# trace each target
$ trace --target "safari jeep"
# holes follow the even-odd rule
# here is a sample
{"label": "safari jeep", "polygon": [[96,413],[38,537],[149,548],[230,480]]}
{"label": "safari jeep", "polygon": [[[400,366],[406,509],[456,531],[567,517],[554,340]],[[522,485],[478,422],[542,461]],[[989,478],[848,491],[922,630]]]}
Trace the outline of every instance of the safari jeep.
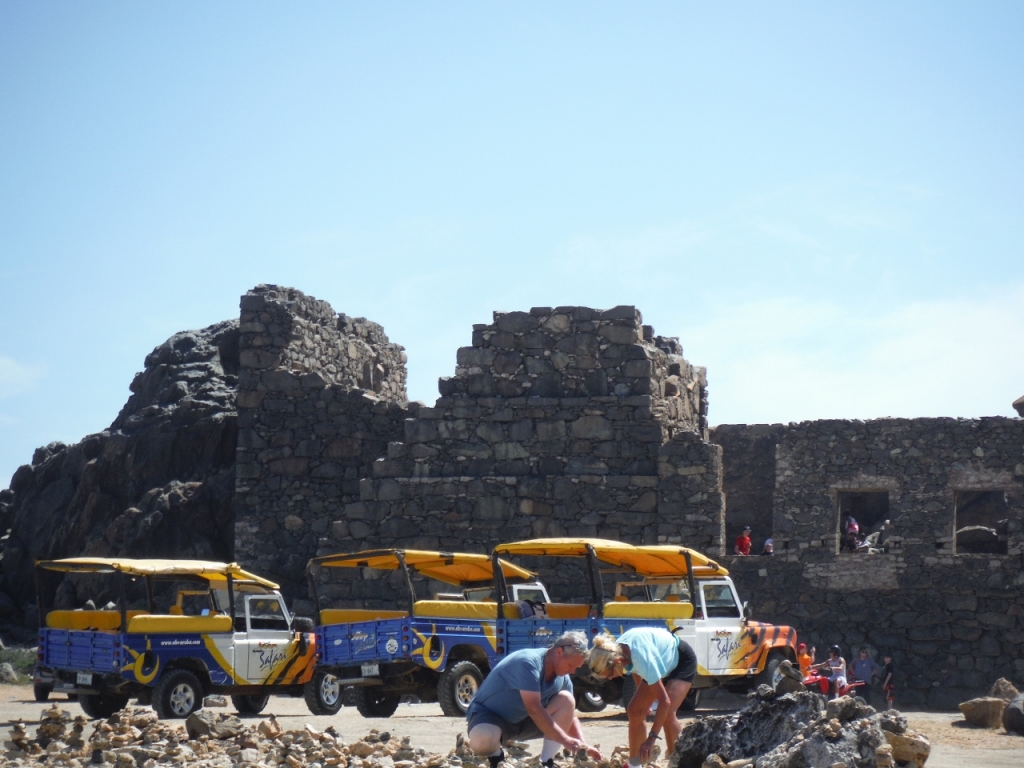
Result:
{"label": "safari jeep", "polygon": [[[620,542],[596,539],[542,539],[498,545],[492,557],[530,557],[535,568],[539,558],[575,558],[585,562],[591,592],[576,609],[581,618],[555,621],[550,610],[546,619],[508,621],[503,654],[528,647],[546,647],[562,632],[578,628],[593,636],[602,630],[616,637],[634,626],[664,626],[690,643],[698,657],[698,674],[684,708],[696,708],[701,690],[719,686],[744,691],[763,683],[777,684],[779,664],[786,659],[796,662],[796,630],[749,620],[726,569],[698,552],[677,546],[633,546]],[[631,676],[609,682],[588,676],[584,671],[574,683],[579,709],[600,710],[605,702],[630,701],[634,689]],[[498,584],[497,603],[504,603],[506,591]],[[606,587],[611,596],[605,599]]]}
{"label": "safari jeep", "polygon": [[[394,713],[402,695],[413,694],[423,701],[438,701],[447,716],[463,716],[485,675],[502,657],[501,629],[491,558],[485,555],[394,549],[324,556],[311,560],[307,568],[317,608],[317,666],[305,700],[313,714],[333,714],[341,707],[343,687],[354,686],[357,710],[366,717],[388,717]],[[407,609],[321,608],[322,580],[345,573],[343,569],[388,572],[399,575],[407,597]],[[501,615],[518,616],[530,606],[549,602],[544,586],[535,580],[535,573],[499,560],[506,597]]]}
{"label": "safari jeep", "polygon": [[[241,569],[237,564],[182,560],[82,558],[37,562],[36,577],[41,619],[37,658],[38,666],[52,671],[52,690],[77,696],[84,712],[91,717],[106,717],[125,706],[131,696],[152,705],[161,718],[182,718],[202,707],[204,697],[210,693],[229,694],[237,711],[248,715],[262,711],[272,694],[302,695],[304,685],[313,677],[315,652],[312,620],[291,617],[275,584]],[[106,609],[50,610],[52,596],[67,576],[75,594],[93,593],[102,600],[110,595],[116,598]],[[163,612],[157,609],[158,596],[170,604]],[[110,593],[111,576],[117,587]]]}

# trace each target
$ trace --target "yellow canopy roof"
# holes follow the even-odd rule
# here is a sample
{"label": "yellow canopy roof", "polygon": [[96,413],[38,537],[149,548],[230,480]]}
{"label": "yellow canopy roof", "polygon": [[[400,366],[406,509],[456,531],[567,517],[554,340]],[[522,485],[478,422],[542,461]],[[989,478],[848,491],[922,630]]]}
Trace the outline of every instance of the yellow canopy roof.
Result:
{"label": "yellow canopy roof", "polygon": [[499,555],[572,557],[587,557],[587,546],[592,547],[599,561],[612,566],[631,569],[640,575],[654,577],[687,576],[687,566],[684,554],[688,553],[692,561],[694,577],[724,576],[728,574],[727,569],[698,552],[686,548],[669,545],[636,546],[612,540],[581,538],[550,538],[500,544],[494,550]]}
{"label": "yellow canopy roof", "polygon": [[233,579],[241,581],[250,581],[271,589],[278,589],[277,584],[244,570],[236,563],[225,563],[195,560],[136,559],[123,558],[80,557],[37,562],[38,567],[53,571],[72,572],[106,573],[119,572],[140,576],[196,576],[211,581],[226,581],[227,575],[231,575]]}
{"label": "yellow canopy roof", "polygon": [[[310,565],[316,564],[327,567],[366,567],[383,570],[396,570],[400,567],[397,553],[402,553],[408,568],[430,578],[453,585],[462,585],[493,580],[492,560],[488,555],[431,551],[384,549],[354,553],[323,556],[310,561]],[[512,577],[531,581],[537,574],[501,559],[502,570],[506,578]]]}

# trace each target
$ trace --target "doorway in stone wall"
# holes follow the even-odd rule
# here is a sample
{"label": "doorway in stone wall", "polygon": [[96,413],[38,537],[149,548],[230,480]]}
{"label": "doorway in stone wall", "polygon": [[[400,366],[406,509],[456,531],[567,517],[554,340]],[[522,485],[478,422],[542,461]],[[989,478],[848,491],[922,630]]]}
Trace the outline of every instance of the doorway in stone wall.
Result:
{"label": "doorway in stone wall", "polygon": [[954,516],[955,554],[1008,554],[1008,505],[1005,491],[997,490],[954,491]]}
{"label": "doorway in stone wall", "polygon": [[[837,551],[854,551],[858,548],[845,536],[848,519],[852,517],[856,521],[860,536],[857,540],[866,539],[868,546],[880,549],[884,526],[889,519],[890,507],[890,497],[888,491],[861,491],[838,491]],[[865,545],[862,541],[859,547],[863,550]]]}

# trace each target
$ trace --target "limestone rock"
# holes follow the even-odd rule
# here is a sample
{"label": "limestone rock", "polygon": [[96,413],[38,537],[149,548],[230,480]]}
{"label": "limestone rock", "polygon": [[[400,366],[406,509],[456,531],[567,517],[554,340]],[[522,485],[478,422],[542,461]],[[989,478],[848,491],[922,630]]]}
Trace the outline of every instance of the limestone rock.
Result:
{"label": "limestone rock", "polygon": [[233,715],[226,715],[199,710],[189,715],[184,726],[190,738],[195,739],[204,736],[214,739],[227,739],[238,735],[244,729],[244,725],[240,719]]}
{"label": "limestone rock", "polygon": [[781,662],[778,669],[782,676],[775,688],[776,693],[791,693],[805,690],[802,682],[802,678],[799,669],[793,667],[792,663],[788,659]]}
{"label": "limestone rock", "polygon": [[1011,682],[1004,678],[999,678],[993,685],[989,693],[989,697],[1000,698],[1007,702],[1011,701],[1015,697],[1020,693],[1017,689]]}
{"label": "limestone rock", "polygon": [[1002,722],[1007,732],[1010,732],[1024,735],[1024,694],[1019,694],[1011,700],[1004,710]]}
{"label": "limestone rock", "polygon": [[906,763],[913,762],[920,767],[924,765],[930,753],[930,740],[925,736],[910,732],[902,734],[896,734],[885,731],[885,737],[888,743],[892,748],[892,758],[898,763]]}
{"label": "limestone rock", "polygon": [[1001,698],[987,697],[974,699],[961,703],[959,707],[966,721],[973,726],[984,728],[999,728],[1002,723],[1003,711],[1008,703]]}
{"label": "limestone rock", "polygon": [[18,676],[10,663],[5,662],[0,664],[0,683],[9,684],[16,684],[18,681]]}
{"label": "limestone rock", "polygon": [[727,764],[722,759],[722,758],[715,754],[710,754],[704,761],[701,768],[727,768]]}

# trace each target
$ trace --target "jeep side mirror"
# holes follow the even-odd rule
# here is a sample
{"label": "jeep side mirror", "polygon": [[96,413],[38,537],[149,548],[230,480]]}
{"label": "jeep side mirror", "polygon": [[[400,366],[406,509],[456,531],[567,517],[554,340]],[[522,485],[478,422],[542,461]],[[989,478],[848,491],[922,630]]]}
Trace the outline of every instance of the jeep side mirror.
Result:
{"label": "jeep side mirror", "polygon": [[750,620],[752,617],[752,612],[749,606],[749,602],[745,601],[742,605],[742,613],[745,620]]}

